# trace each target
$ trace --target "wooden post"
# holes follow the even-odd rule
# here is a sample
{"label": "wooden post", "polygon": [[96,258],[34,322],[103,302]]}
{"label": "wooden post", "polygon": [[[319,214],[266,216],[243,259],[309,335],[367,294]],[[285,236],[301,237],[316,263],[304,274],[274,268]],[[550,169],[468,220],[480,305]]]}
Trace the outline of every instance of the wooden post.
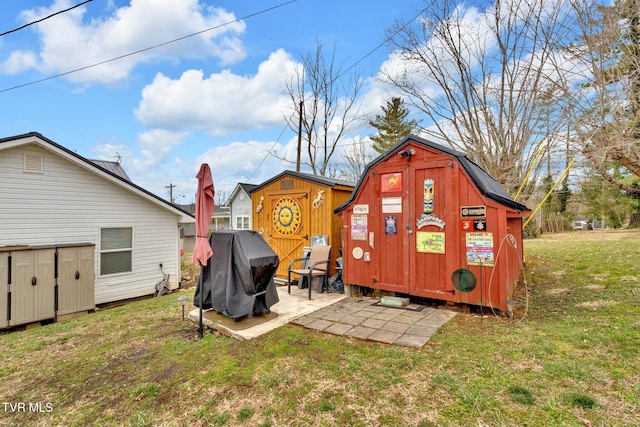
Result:
{"label": "wooden post", "polygon": [[301,143],[302,125],[303,101],[301,100],[299,104],[299,121],[298,136],[297,155],[296,168],[296,172],[300,172],[301,152]]}

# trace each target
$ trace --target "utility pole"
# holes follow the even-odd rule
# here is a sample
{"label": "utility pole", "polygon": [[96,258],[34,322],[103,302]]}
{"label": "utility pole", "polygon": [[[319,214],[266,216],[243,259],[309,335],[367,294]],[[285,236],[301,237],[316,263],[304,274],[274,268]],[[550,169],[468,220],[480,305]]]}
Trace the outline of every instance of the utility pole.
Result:
{"label": "utility pole", "polygon": [[173,194],[173,188],[177,187],[178,186],[171,183],[167,186],[164,187],[169,189],[169,195],[170,203],[172,204],[174,203]]}
{"label": "utility pole", "polygon": [[299,104],[299,121],[298,136],[297,155],[296,168],[296,172],[300,172],[301,151],[302,125],[303,102],[302,100],[301,100]]}

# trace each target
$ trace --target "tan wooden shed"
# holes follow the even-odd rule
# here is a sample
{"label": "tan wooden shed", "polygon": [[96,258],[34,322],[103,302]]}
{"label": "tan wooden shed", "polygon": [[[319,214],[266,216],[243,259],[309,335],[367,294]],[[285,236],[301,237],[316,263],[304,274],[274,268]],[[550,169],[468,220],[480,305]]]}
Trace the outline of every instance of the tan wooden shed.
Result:
{"label": "tan wooden shed", "polygon": [[313,236],[326,236],[326,243],[332,246],[332,261],[330,265],[330,275],[335,273],[336,261],[342,248],[342,219],[334,214],[333,210],[349,198],[354,188],[354,183],[347,181],[293,171],[286,171],[258,185],[252,193],[252,219],[253,229],[259,232],[280,258],[280,264],[275,276],[287,277],[287,270],[291,260],[304,256],[304,247],[311,247]]}

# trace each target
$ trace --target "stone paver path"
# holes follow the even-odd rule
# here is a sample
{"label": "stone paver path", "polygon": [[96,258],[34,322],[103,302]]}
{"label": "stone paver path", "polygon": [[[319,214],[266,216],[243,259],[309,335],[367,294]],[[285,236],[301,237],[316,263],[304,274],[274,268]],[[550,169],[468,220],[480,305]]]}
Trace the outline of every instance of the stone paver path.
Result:
{"label": "stone paver path", "polygon": [[316,330],[332,334],[417,348],[424,346],[438,329],[457,314],[451,311],[419,306],[412,304],[405,308],[388,307],[376,305],[377,300],[369,298],[345,298],[333,304],[293,320],[292,323]]}

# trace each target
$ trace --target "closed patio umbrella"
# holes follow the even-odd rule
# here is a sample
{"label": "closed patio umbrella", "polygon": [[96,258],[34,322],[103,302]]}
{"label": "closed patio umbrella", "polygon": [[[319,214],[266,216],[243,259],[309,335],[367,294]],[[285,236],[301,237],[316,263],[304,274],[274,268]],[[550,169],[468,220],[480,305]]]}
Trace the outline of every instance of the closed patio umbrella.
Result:
{"label": "closed patio umbrella", "polygon": [[198,335],[201,339],[203,335],[203,310],[202,306],[203,296],[203,271],[213,253],[208,238],[209,226],[212,216],[214,208],[214,187],[210,169],[208,164],[203,163],[196,177],[198,180],[198,186],[196,196],[196,211],[195,215],[196,237],[193,253],[193,263],[201,266],[201,269],[198,282],[197,294],[199,294],[199,320]]}

